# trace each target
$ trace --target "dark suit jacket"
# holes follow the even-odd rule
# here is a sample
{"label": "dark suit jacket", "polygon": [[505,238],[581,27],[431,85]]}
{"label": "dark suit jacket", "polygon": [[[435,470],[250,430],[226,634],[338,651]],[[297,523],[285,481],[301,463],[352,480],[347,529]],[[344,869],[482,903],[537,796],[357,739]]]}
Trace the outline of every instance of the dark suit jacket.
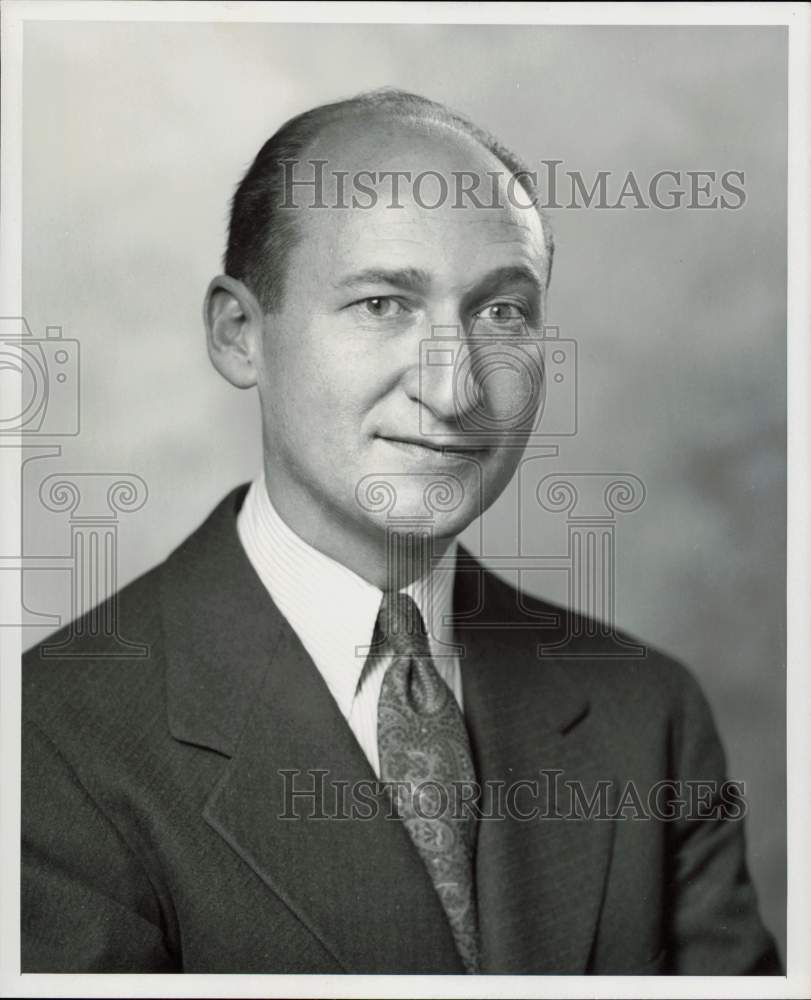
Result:
{"label": "dark suit jacket", "polygon": [[[424,866],[401,822],[379,811],[370,819],[280,819],[289,808],[279,771],[323,769],[331,780],[374,780],[370,766],[301,643],[267,595],[240,546],[234,526],[245,488],[233,492],[166,562],[121,591],[116,604],[120,635],[149,647],[146,658],[116,658],[105,653],[105,639],[86,638],[86,658],[45,658],[35,648],[24,664],[22,971],[347,972],[462,972],[448,924]],[[479,820],[476,864],[484,972],[729,974],[779,971],[772,940],[761,924],[745,863],[742,824],[726,819],[683,820],[579,818]],[[723,780],[725,764],[709,708],[689,672],[652,651],[643,659],[538,657],[538,642],[550,643],[567,620],[561,610],[524,598],[494,576],[480,571],[457,573],[454,601],[459,614],[465,711],[479,780],[491,789],[557,770],[590,793],[598,781],[611,781],[614,797],[631,780],[642,794],[661,779]]]}

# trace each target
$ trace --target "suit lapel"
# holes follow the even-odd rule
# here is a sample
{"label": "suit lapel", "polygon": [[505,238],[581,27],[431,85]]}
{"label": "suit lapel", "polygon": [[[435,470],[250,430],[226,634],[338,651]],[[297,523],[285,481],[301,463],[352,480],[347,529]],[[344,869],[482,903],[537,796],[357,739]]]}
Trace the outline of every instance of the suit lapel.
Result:
{"label": "suit lapel", "polygon": [[[243,739],[225,777],[207,804],[204,817],[310,929],[347,972],[461,971],[450,929],[425,868],[400,820],[389,815],[385,800],[370,800],[375,776],[327,689],[292,630],[285,628]],[[357,783],[365,783],[365,800],[340,789],[364,789]],[[363,809],[361,817],[351,818],[353,805]]]}
{"label": "suit lapel", "polygon": [[[579,782],[589,796],[596,782],[607,778],[598,750],[584,736],[589,703],[573,684],[563,662],[536,658],[537,631],[509,627],[519,616],[512,589],[482,570],[486,590],[486,620],[504,622],[502,628],[475,629],[470,621],[457,631],[464,650],[462,669],[465,710],[480,781],[485,788],[477,845],[477,889],[484,971],[550,973],[586,972],[599,914],[613,834],[613,823],[603,820],[548,818],[523,820],[515,815],[537,807],[539,817],[569,813],[569,798],[561,795],[555,803],[556,782]],[[459,573],[454,605],[462,611],[476,605],[474,573]],[[506,789],[520,781],[538,782],[526,787],[511,801]]]}
{"label": "suit lapel", "polygon": [[[213,750],[230,759],[204,808],[205,820],[311,932],[339,969],[357,972],[462,972],[450,929],[425,869],[402,824],[378,809],[370,819],[279,818],[291,813],[290,789],[319,789],[323,771],[326,789],[374,780],[368,762],[303,647],[268,596],[244,554],[236,534],[235,518],[246,491],[242,487],[224,500],[205,524],[169,559],[161,576],[167,662],[167,708],[169,729],[176,739]],[[477,582],[486,580],[483,616],[503,627],[478,629],[470,618],[459,625],[465,710],[479,779],[488,788],[539,778],[539,796],[531,802],[543,812],[548,806],[541,772],[563,771],[562,779],[581,782],[587,793],[604,774],[598,752],[584,737],[588,707],[562,662],[535,657],[538,632],[511,627],[518,614],[512,589],[476,567],[474,572],[457,574],[455,608],[461,615],[480,604]],[[552,819],[531,822],[508,817],[480,821],[477,851],[477,888],[484,971],[550,973],[587,971],[611,848],[612,822]],[[308,815],[314,802],[305,796],[293,799],[292,813]],[[335,811],[335,801],[329,793],[322,810]]]}
{"label": "suit lapel", "polygon": [[[306,651],[269,598],[242,551],[235,529],[235,515],[244,497],[244,489],[228,497],[203,527],[171,558],[165,570],[164,605],[168,659],[167,676],[170,730],[177,739],[214,749],[231,758],[204,808],[204,819],[287,906],[334,958],[337,968],[355,972],[462,972],[451,932],[430,879],[402,823],[369,795],[375,775]],[[366,781],[366,798],[358,805],[369,818],[352,817],[353,797],[347,792],[344,809],[331,790],[356,787]],[[325,798],[290,793],[326,789]],[[350,818],[329,818],[341,812]]]}

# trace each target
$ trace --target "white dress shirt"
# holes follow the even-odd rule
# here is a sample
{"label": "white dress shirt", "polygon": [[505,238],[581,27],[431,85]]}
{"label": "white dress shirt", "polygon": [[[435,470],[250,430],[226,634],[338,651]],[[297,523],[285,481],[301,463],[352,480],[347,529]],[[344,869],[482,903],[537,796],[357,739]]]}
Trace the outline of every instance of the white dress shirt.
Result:
{"label": "white dress shirt", "polygon": [[[237,520],[237,530],[243,548],[269,595],[303,643],[378,777],[379,769],[377,738],[377,710],[382,681],[392,657],[374,657],[363,671],[382,598],[382,591],[304,541],[284,522],[269,500],[263,474],[251,484]],[[453,646],[453,630],[450,622],[456,554],[455,540],[429,573],[401,589],[415,601],[425,622],[435,666],[462,708],[461,667]]]}

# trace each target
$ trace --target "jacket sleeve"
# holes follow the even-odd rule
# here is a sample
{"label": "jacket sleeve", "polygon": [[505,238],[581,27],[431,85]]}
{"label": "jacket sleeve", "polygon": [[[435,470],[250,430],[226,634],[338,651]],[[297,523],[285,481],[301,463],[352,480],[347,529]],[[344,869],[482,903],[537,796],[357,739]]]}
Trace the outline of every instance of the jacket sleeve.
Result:
{"label": "jacket sleeve", "polygon": [[85,788],[52,741],[34,724],[24,721],[22,755],[21,972],[177,972],[177,963],[165,942],[160,907],[146,871]]}
{"label": "jacket sleeve", "polygon": [[692,676],[686,672],[679,712],[675,720],[673,748],[677,774],[691,804],[684,817],[670,827],[671,845],[668,879],[668,972],[690,975],[783,974],[774,940],[760,920],[755,891],[747,870],[742,815],[746,808],[738,808],[722,790],[726,776],[725,758],[712,714],[702,691]]}

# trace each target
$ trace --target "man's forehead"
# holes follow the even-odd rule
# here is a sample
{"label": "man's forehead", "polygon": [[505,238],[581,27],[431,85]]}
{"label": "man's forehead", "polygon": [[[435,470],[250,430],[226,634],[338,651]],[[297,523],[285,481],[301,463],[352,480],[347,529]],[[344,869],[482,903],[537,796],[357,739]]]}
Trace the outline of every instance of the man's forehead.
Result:
{"label": "man's forehead", "polygon": [[[470,266],[503,265],[519,259],[544,274],[548,266],[543,226],[527,192],[518,184],[510,169],[474,138],[451,128],[420,122],[404,121],[378,116],[324,129],[294,166],[298,186],[291,188],[299,240],[320,257],[317,270],[335,272],[345,262],[367,267],[377,253],[395,264],[426,263],[453,254],[459,267]],[[312,181],[318,177],[318,191]]]}
{"label": "man's forehead", "polygon": [[[378,114],[351,121],[340,127],[336,124],[326,127],[307,148],[290,172],[290,177],[312,181],[318,176],[323,202],[329,205],[360,205],[364,211],[370,202],[396,205],[413,201],[433,212],[450,207],[463,211],[467,207],[481,205],[493,215],[496,203],[519,208],[534,215],[528,194],[516,181],[510,168],[475,138],[446,124],[384,116]],[[302,202],[307,200],[302,186]]]}
{"label": "man's forehead", "polygon": [[432,211],[407,204],[401,209],[379,205],[367,211],[358,208],[309,210],[302,213],[306,220],[300,229],[300,245],[303,255],[316,253],[322,263],[318,270],[328,270],[334,274],[360,269],[384,262],[394,266],[417,265],[445,270],[488,270],[513,263],[526,265],[543,278],[548,266],[543,230],[540,219],[534,209],[521,213],[517,210],[454,209],[450,206]]}
{"label": "man's forehead", "polygon": [[356,209],[341,213],[327,213],[324,220],[337,229],[344,229],[350,238],[366,238],[370,240],[404,241],[410,242],[441,238],[444,234],[490,242],[514,241],[520,243],[531,243],[543,237],[540,220],[533,210],[526,218],[514,213],[498,211],[487,213],[484,209],[468,208],[458,210],[446,207],[431,210],[405,205],[401,211],[385,206],[366,212]]}

